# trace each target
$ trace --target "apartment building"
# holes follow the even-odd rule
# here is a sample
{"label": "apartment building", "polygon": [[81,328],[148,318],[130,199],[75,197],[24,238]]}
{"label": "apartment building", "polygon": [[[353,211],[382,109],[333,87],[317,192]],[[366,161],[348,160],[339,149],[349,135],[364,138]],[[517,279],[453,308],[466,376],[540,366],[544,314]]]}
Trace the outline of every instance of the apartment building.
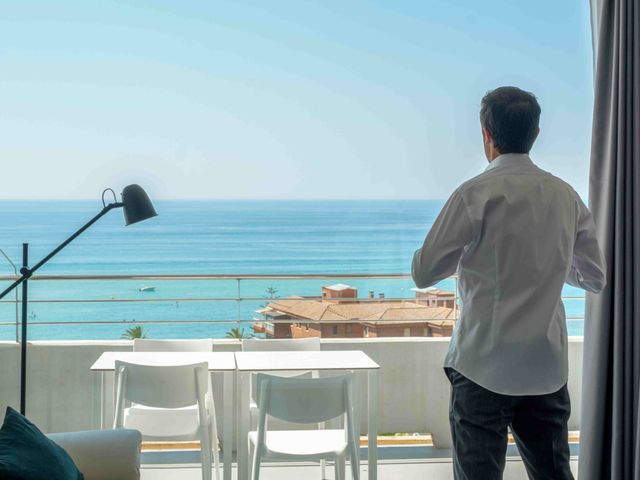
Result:
{"label": "apartment building", "polygon": [[274,300],[264,308],[257,311],[264,319],[257,319],[253,327],[255,334],[263,334],[268,338],[303,338],[310,337],[333,338],[359,338],[424,336],[431,337],[450,337],[458,313],[454,292],[440,290],[435,288],[415,289],[415,299],[387,299],[380,293],[376,299],[374,292],[369,292],[368,298],[359,298],[357,289],[344,283],[322,287],[321,295],[316,297],[292,297]]}

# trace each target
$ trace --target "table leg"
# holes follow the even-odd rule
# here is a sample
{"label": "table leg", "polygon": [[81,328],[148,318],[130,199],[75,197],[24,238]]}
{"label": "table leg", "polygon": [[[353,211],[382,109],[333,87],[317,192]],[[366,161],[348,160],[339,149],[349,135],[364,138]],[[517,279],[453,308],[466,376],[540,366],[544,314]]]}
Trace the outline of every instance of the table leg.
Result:
{"label": "table leg", "polygon": [[223,476],[224,480],[231,480],[232,472],[232,460],[233,426],[233,402],[234,372],[224,372],[223,387],[224,391],[223,396],[223,410],[224,414],[223,425]]}
{"label": "table leg", "polygon": [[106,421],[105,402],[106,404],[105,397],[105,372],[101,370],[100,375],[100,429],[105,429]]}
{"label": "table leg", "polygon": [[378,414],[378,370],[369,370],[368,373],[368,456],[368,466],[369,480],[377,480],[377,442],[378,424],[377,420]]}
{"label": "table leg", "polygon": [[249,463],[248,438],[250,415],[250,372],[238,372],[238,377],[240,393],[238,402],[239,422],[238,438],[237,459],[237,464],[238,480],[248,480],[249,476]]}
{"label": "table leg", "polygon": [[349,373],[354,374],[354,389],[352,399],[353,397],[354,423],[356,430],[357,447],[356,452],[357,458],[356,463],[361,466],[360,450],[360,446],[362,410],[363,401],[361,397],[361,384],[365,379],[366,373],[350,370]]}
{"label": "table leg", "polygon": [[112,414],[109,420],[111,425],[115,424],[116,414],[116,405],[117,389],[116,374],[115,369],[112,373],[112,396],[110,410]]}
{"label": "table leg", "polygon": [[[326,475],[326,462],[325,458],[320,460],[321,474],[321,479],[323,479],[327,478]],[[319,371],[314,369],[311,373],[313,379],[321,378],[319,376]],[[318,424],[319,431],[320,430],[324,430],[326,427],[326,422],[322,422]]]}

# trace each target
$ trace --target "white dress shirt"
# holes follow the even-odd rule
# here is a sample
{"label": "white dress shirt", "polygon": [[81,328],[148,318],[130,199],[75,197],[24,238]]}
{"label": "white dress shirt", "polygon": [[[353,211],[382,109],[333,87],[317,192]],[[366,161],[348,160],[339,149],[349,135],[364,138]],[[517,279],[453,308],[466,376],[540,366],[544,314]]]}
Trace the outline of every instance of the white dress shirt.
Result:
{"label": "white dress shirt", "polygon": [[494,159],[483,173],[461,185],[448,200],[429,232],[422,247],[414,253],[411,274],[418,288],[428,287],[458,271],[461,306],[461,315],[455,326],[444,363],[483,387],[497,393],[512,395],[537,395],[558,391],[568,380],[567,328],[561,291],[565,282],[592,292],[600,292],[605,286],[605,262],[597,241],[591,214],[578,195],[567,183],[534,165],[527,154],[505,154]]}

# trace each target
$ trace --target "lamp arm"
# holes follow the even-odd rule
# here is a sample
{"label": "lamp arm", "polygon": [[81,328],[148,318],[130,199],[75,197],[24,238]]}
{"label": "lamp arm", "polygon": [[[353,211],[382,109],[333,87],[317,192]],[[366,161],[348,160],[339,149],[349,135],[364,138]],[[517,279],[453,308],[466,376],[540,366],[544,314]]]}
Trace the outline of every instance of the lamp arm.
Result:
{"label": "lamp arm", "polygon": [[104,206],[104,208],[95,216],[46,256],[31,268],[23,267],[20,269],[21,277],[15,281],[0,294],[0,300],[7,294],[27,279],[31,277],[35,271],[39,269],[43,265],[82,233],[103,216],[112,209],[122,207],[124,203],[116,202]]}

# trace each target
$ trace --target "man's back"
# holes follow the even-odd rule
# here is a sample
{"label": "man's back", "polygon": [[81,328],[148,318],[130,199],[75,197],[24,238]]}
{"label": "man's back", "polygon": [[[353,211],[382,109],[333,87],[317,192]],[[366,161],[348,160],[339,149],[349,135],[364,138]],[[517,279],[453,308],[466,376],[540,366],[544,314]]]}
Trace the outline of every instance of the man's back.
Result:
{"label": "man's back", "polygon": [[444,372],[451,384],[449,418],[452,436],[454,478],[475,480],[500,479],[504,471],[508,428],[512,431],[529,477],[574,480],[569,461],[568,425],[571,409],[568,387],[568,352],[566,322],[561,293],[565,282],[597,293],[605,285],[605,266],[590,212],[568,184],[535,166],[528,155],[538,135],[541,109],[534,94],[506,85],[488,92],[481,101],[480,122],[485,155],[490,164],[484,173],[466,182],[453,193],[431,228],[422,247],[414,253],[412,275],[418,287],[428,287],[458,271],[462,307],[444,363]]}
{"label": "man's back", "polygon": [[560,293],[565,281],[596,291],[602,288],[604,270],[597,260],[601,257],[595,238],[590,214],[578,196],[568,184],[535,166],[527,154],[506,154],[493,160],[485,172],[463,184],[450,198],[428,236],[422,251],[416,253],[413,266],[414,279],[419,287],[434,283],[458,266],[460,295],[462,303],[461,316],[454,330],[444,365],[453,368],[478,384],[494,392],[511,395],[535,395],[556,391],[567,382],[567,341],[566,320]]}

